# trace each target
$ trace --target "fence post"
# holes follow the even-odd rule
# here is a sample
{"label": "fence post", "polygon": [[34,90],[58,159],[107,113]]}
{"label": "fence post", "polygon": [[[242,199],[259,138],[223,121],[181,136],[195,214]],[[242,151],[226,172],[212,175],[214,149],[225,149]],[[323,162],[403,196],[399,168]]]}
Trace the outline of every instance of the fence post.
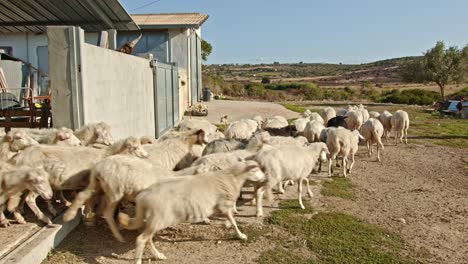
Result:
{"label": "fence post", "polygon": [[153,85],[154,93],[153,91],[154,97],[154,111],[155,133],[155,137],[158,138],[160,137],[159,118],[158,115],[158,99],[157,76],[157,62],[156,60],[152,60],[150,63],[151,68],[152,66],[153,74]]}

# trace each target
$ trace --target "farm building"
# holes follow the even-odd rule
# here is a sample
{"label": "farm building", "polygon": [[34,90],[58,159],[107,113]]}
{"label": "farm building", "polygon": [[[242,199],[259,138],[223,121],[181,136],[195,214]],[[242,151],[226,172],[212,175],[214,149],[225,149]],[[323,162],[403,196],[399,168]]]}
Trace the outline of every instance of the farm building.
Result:
{"label": "farm building", "polygon": [[[6,82],[8,86],[35,87],[34,95],[50,95],[54,127],[65,126],[76,129],[88,123],[103,121],[111,125],[117,138],[141,134],[159,136],[177,123],[189,105],[199,100],[201,91],[200,27],[209,16],[198,14],[155,14],[130,16],[117,0],[56,1],[49,0],[40,2],[31,0],[17,1],[7,0],[0,4],[0,51],[22,62],[22,74],[13,74],[9,68],[10,63],[2,62],[7,73]],[[139,36],[144,34],[133,50],[133,56],[115,51],[118,47]],[[28,71],[24,72],[25,65],[29,67]],[[34,78],[25,78],[33,74]]]}

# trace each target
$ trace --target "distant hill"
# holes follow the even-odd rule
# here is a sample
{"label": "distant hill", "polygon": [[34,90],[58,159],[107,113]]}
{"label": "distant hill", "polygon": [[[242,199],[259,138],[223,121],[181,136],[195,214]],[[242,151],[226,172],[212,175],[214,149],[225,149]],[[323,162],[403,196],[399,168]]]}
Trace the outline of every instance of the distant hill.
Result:
{"label": "distant hill", "polygon": [[360,64],[338,64],[316,63],[305,63],[283,64],[278,63],[268,64],[245,64],[241,65],[237,64],[209,65],[204,66],[204,74],[215,76],[222,76],[225,81],[246,82],[259,82],[265,77],[269,78],[273,83],[278,82],[309,82],[313,81],[321,86],[329,86],[358,85],[363,82],[369,81],[376,84],[397,83],[401,81],[398,73],[399,67],[402,63],[416,59],[417,57],[403,57],[383,60],[370,63]]}

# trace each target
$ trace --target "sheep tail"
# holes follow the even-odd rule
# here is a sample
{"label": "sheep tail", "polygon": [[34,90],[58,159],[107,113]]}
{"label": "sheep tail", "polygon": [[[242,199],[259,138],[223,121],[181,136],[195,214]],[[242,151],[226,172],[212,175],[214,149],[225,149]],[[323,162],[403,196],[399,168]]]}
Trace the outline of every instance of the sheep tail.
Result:
{"label": "sheep tail", "polygon": [[119,223],[126,229],[129,230],[135,230],[139,228],[143,225],[145,216],[145,212],[144,208],[142,204],[137,202],[136,207],[136,213],[135,218],[130,218],[128,214],[123,213],[119,213],[118,218]]}

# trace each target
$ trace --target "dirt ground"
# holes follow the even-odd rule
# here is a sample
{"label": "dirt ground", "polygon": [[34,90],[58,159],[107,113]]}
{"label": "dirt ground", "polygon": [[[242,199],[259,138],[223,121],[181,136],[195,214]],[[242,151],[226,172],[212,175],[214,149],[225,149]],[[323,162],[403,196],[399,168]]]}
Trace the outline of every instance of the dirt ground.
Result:
{"label": "dirt ground", "polygon": [[284,108],[283,106],[273,103],[268,102],[246,101],[222,100],[214,100],[207,102],[202,102],[207,105],[209,113],[207,117],[193,117],[199,119],[205,119],[212,123],[216,124],[220,123],[220,118],[225,115],[228,115],[229,120],[232,121],[238,120],[244,118],[251,118],[257,115],[264,117],[272,117],[278,115],[284,116],[286,119],[295,118],[299,117],[299,114]]}
{"label": "dirt ground", "polygon": [[[313,186],[314,197],[310,201],[315,209],[321,211],[337,211],[347,213],[400,234],[407,244],[406,253],[423,263],[468,263],[468,150],[459,149],[429,144],[419,138],[409,138],[409,145],[394,146],[393,142],[387,143],[380,163],[366,154],[364,145],[360,147],[353,173],[349,176],[357,196],[356,200],[347,200],[331,197],[324,197],[319,194],[320,185]],[[234,230],[224,228],[224,220],[215,221],[210,225],[181,225],[165,230],[155,237],[155,245],[169,258],[163,263],[255,263],[260,253],[273,247],[269,238],[282,231],[280,228],[263,225],[263,219],[254,218],[254,207],[246,204],[238,208],[242,211],[236,218],[241,229],[261,228],[261,233],[256,240],[250,243],[243,243],[233,238]],[[88,227],[81,225],[69,235],[62,244],[44,263],[128,263],[133,260],[135,241],[138,232],[122,231],[127,242],[122,244],[114,240],[105,223],[101,221],[97,227]],[[239,107],[236,102],[224,101],[229,103],[225,109],[217,108],[218,101],[209,103],[211,113],[222,114],[250,116],[256,114],[267,116],[262,103],[252,102],[249,110]],[[296,187],[289,187],[281,199],[296,198]],[[313,176],[320,181],[326,178],[326,172],[321,172],[319,176]],[[271,115],[285,115],[285,109],[280,112],[266,112]],[[151,252],[146,248],[145,258],[152,257]],[[271,208],[266,209],[266,215],[276,207],[274,203]],[[219,122],[216,114],[210,121]]]}

